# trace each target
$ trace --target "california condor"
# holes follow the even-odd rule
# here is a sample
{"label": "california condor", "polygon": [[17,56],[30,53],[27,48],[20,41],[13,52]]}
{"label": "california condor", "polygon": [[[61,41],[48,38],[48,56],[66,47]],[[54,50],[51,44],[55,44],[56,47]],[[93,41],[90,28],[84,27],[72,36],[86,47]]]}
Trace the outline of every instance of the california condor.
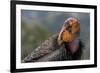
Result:
{"label": "california condor", "polygon": [[79,19],[73,18],[75,17],[71,17],[66,20],[65,21],[62,27],[60,32],[50,37],[50,38],[45,41],[34,50],[32,50],[34,51],[22,60],[23,63],[30,62],[34,62],[49,61],[58,61],[73,60],[79,60],[81,59],[82,51],[83,44],[81,42],[79,36],[80,38],[80,24],[78,20]]}

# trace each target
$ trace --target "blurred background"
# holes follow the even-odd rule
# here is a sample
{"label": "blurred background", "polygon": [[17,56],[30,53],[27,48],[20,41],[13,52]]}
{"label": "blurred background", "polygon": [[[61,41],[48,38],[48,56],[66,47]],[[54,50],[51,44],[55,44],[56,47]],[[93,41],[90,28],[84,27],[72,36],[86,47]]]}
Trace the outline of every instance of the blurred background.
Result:
{"label": "blurred background", "polygon": [[89,59],[90,57],[90,15],[89,13],[85,13],[69,12],[63,12],[47,11],[42,11],[26,10],[21,10],[21,60],[23,59],[36,48],[43,42],[47,39],[54,34],[59,33],[60,29],[61,29],[64,22],[67,18],[71,17],[75,17],[79,20],[80,24],[81,31],[80,34],[80,38],[83,43],[84,43],[84,47],[83,52],[82,59]]}

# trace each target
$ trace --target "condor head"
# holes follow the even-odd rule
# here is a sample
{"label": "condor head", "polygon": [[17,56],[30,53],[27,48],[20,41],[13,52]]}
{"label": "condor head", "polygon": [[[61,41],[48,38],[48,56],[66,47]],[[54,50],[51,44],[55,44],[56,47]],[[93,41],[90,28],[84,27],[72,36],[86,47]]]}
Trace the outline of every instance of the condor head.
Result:
{"label": "condor head", "polygon": [[65,21],[60,32],[59,31],[58,40],[58,44],[60,45],[64,43],[66,43],[66,45],[68,45],[70,51],[73,55],[76,51],[77,53],[77,51],[79,47],[79,43],[80,29],[80,25],[78,19],[77,19],[73,17],[72,17],[70,18],[69,18],[66,20]]}

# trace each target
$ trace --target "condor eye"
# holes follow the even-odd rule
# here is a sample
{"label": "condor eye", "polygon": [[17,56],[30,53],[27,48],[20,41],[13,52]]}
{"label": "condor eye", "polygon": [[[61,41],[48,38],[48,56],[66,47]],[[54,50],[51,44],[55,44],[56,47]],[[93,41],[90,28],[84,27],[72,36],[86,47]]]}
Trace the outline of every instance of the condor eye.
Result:
{"label": "condor eye", "polygon": [[71,26],[69,26],[65,29],[68,30],[70,32],[72,32],[71,28],[73,27]]}
{"label": "condor eye", "polygon": [[74,27],[77,28],[79,26],[77,25]]}
{"label": "condor eye", "polygon": [[72,26],[68,26],[69,29],[73,27]]}

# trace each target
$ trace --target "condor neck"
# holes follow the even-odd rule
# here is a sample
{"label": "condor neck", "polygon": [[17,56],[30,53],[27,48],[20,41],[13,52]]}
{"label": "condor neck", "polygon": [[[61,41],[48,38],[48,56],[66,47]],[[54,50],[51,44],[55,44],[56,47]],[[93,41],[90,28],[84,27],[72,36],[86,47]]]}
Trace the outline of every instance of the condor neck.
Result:
{"label": "condor neck", "polygon": [[68,43],[68,47],[70,48],[68,48],[70,52],[72,55],[76,53],[79,48],[79,38],[76,39],[72,41],[73,42]]}

